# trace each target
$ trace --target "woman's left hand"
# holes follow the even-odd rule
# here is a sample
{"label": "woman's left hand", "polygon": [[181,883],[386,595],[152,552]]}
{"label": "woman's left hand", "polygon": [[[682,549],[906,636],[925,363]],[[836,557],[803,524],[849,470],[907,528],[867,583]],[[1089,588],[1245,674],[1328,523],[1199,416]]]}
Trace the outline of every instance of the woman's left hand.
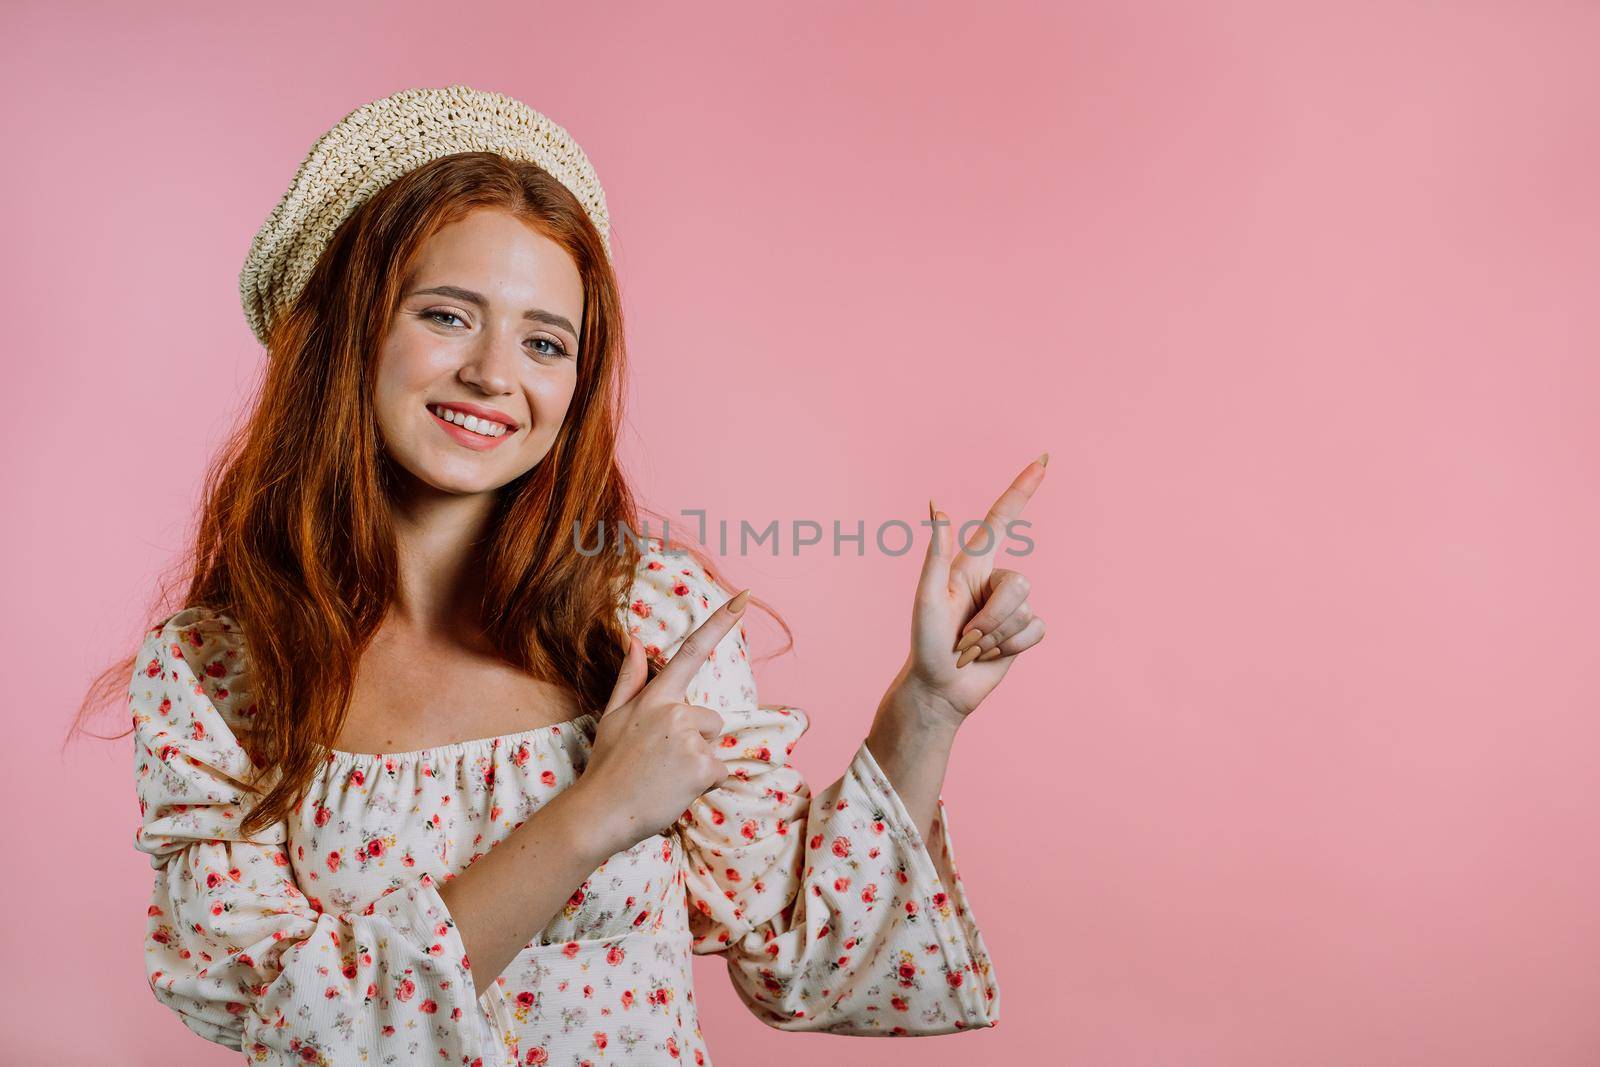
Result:
{"label": "woman's left hand", "polygon": [[888,696],[960,724],[999,683],[1019,654],[1043,640],[1044,621],[1028,604],[1029,582],[1019,571],[994,566],[1012,521],[1017,519],[1044,477],[1047,453],[1029,464],[1001,495],[958,553],[953,550],[956,535],[948,515],[930,505],[933,526],[914,602],[910,655]]}

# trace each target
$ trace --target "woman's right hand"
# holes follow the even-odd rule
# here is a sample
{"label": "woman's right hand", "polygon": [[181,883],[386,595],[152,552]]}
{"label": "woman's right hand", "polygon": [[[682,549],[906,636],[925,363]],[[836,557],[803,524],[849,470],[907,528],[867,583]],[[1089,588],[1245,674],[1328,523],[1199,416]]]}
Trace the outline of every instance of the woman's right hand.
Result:
{"label": "woman's right hand", "polygon": [[611,697],[598,722],[588,765],[571,789],[579,792],[594,813],[597,831],[609,837],[607,857],[671,827],[695,799],[728,777],[726,766],[714,743],[724,729],[723,715],[714,709],[684,702],[689,683],[724,637],[737,626],[749,596],[747,589],[723,604],[686,638],[673,658],[650,680],[643,645],[630,634],[629,647]]}

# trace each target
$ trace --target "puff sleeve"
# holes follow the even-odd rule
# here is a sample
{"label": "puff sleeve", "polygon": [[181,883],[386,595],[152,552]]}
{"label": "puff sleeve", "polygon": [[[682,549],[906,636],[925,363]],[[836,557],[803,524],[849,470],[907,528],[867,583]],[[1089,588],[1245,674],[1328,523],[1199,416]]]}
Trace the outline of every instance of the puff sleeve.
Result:
{"label": "puff sleeve", "polygon": [[282,820],[246,841],[237,828],[255,795],[243,788],[255,769],[229,724],[237,697],[227,684],[242,677],[232,620],[206,609],[188,608],[146,633],[131,683],[135,781],[141,816],[134,847],[148,855],[154,872],[145,937],[146,972],[153,994],[199,1036],[244,1053],[257,1062],[312,1064],[383,1062],[471,1064],[479,1056],[489,1063],[490,1016],[481,1011],[462,941],[431,877],[393,886],[358,914],[325,912],[297,888],[286,849],[287,831]]}
{"label": "puff sleeve", "polygon": [[[810,723],[800,707],[759,704],[742,623],[726,636],[691,682],[686,700],[721,711],[727,724],[719,744],[731,777],[695,800],[673,828],[685,851],[689,916],[695,954],[724,953],[736,992],[756,1017],[773,1028],[878,1036],[928,1036],[996,1025],[1000,1003],[997,979],[957,870],[942,796],[939,800],[931,849],[864,740],[841,778],[814,797],[789,756]],[[659,663],[671,658],[686,637],[731,595],[690,554],[666,552],[653,540],[640,565],[629,626]]]}

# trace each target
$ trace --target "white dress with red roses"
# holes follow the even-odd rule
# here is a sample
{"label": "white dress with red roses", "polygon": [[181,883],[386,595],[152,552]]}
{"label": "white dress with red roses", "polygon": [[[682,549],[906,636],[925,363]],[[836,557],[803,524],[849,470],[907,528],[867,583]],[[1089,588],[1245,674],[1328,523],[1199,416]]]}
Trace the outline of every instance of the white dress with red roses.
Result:
{"label": "white dress with red roses", "polygon": [[[597,716],[511,734],[384,756],[333,751],[295,815],[245,840],[236,829],[250,802],[253,765],[238,740],[252,713],[246,652],[233,619],[205,608],[185,608],[148,632],[131,685],[135,773],[142,820],[134,841],[155,869],[146,933],[147,974],[154,995],[197,1034],[266,1064],[710,1064],[692,989],[691,954],[723,953],[739,997],[760,1020],[776,1029],[890,1036],[936,1035],[995,1025],[1000,1005],[998,982],[956,869],[941,797],[931,852],[865,742],[841,778],[815,797],[788,757],[809,724],[800,708],[758,704],[742,625],[727,635],[690,684],[687,701],[721,710],[728,724],[720,746],[730,777],[697,799],[671,829],[611,856],[484,992],[475,987],[461,939],[437,887],[472,864],[584,771]],[[649,541],[621,617],[659,663],[730,594],[687,553],[670,553]]]}

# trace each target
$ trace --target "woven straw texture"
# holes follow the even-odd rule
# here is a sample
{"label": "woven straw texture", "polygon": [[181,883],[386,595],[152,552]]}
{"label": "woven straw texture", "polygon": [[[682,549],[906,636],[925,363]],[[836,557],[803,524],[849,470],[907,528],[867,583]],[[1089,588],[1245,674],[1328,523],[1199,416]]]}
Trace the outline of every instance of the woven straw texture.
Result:
{"label": "woven straw texture", "polygon": [[457,86],[405,90],[355,109],[317,140],[299,168],[290,187],[255,236],[240,275],[241,302],[252,332],[265,345],[276,318],[294,303],[338,226],[379,189],[427,162],[459,152],[488,151],[541,166],[574,194],[594,223],[610,256],[609,216],[602,187],[585,153],[561,126],[521,102],[498,93]]}

